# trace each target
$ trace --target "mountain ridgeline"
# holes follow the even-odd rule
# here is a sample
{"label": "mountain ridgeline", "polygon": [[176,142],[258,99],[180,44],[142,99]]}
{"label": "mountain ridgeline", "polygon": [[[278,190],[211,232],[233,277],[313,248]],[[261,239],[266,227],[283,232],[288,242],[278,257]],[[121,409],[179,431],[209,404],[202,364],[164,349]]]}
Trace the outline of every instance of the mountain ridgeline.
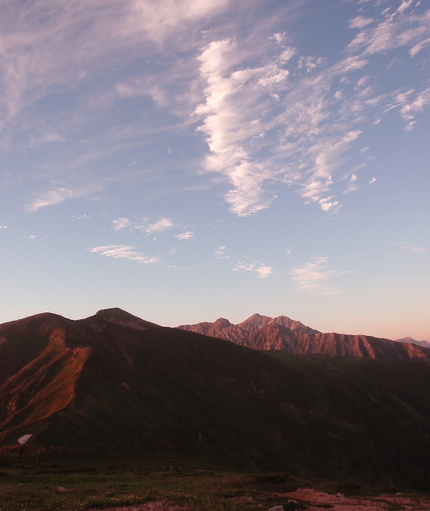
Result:
{"label": "mountain ridgeline", "polygon": [[[48,447],[107,454],[119,453],[173,457],[184,456],[208,459],[246,470],[280,470],[299,475],[380,482],[402,488],[430,489],[430,364],[426,359],[404,360],[290,354],[283,351],[262,352],[209,336],[174,328],[166,328],[142,320],[119,309],[108,309],[76,322],[48,312],[0,325],[0,448],[38,449]],[[302,324],[286,322],[282,328],[313,336]],[[255,333],[260,329],[254,321]],[[260,322],[271,323],[262,317]]]}
{"label": "mountain ridgeline", "polygon": [[271,317],[255,314],[246,320],[238,324],[232,324],[226,319],[220,318],[214,322],[205,322],[192,325],[182,325],[177,328],[222,339],[257,350],[276,351],[305,355],[312,354],[346,356],[387,359],[397,359],[401,360],[418,359],[430,360],[430,344],[424,341],[418,342],[408,338],[403,342],[363,335],[355,335],[332,333],[323,333],[306,326],[285,316]]}

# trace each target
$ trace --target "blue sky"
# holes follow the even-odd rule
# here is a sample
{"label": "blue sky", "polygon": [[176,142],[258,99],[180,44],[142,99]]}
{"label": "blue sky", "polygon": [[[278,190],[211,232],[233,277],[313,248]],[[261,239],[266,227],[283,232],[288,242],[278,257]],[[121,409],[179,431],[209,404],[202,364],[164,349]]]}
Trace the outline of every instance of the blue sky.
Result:
{"label": "blue sky", "polygon": [[271,316],[283,314],[325,332],[360,333],[391,338],[430,339],[430,143],[430,8],[425,0],[158,0],[6,0],[0,7],[0,222],[1,270],[0,323],[48,310],[75,319],[92,315],[101,308],[118,306],[143,318],[167,326],[226,318],[238,323],[256,312]]}

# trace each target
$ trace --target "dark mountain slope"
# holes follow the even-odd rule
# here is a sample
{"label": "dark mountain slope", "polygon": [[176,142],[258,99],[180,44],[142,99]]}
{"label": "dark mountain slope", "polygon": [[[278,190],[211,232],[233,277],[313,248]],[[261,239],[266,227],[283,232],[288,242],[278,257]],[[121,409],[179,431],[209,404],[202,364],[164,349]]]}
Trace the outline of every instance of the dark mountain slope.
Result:
{"label": "dark mountain slope", "polygon": [[281,353],[264,354],[232,343],[186,331],[162,327],[145,322],[118,309],[112,309],[80,321],[71,321],[48,313],[0,326],[0,374],[9,374],[0,390],[0,431],[2,444],[15,444],[26,435],[32,435],[27,443],[36,446],[50,445],[111,453],[119,452],[208,457],[244,467],[287,471],[312,476],[370,479],[424,489],[430,479],[430,364],[424,361],[404,361],[312,356],[306,357]]}
{"label": "dark mountain slope", "polygon": [[419,345],[407,342],[401,342],[369,336],[331,333],[323,333],[306,326],[285,316],[279,316],[275,318],[255,314],[243,322],[235,325],[223,318],[219,319],[212,323],[208,322],[191,325],[182,325],[177,328],[203,334],[230,341],[253,349],[269,351],[273,350],[299,354],[316,354],[404,360],[415,359],[424,359],[430,361],[430,349],[423,344]]}

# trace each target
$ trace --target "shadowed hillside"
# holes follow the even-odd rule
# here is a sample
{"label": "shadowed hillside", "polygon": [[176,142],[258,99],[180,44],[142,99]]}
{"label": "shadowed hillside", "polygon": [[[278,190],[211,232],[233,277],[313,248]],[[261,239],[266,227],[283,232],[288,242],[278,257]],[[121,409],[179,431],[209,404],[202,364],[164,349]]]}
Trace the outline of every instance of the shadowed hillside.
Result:
{"label": "shadowed hillside", "polygon": [[266,354],[229,342],[177,329],[159,327],[118,309],[110,309],[83,320],[73,321],[51,314],[42,314],[0,326],[0,440],[4,446],[26,441],[29,446],[54,446],[107,453],[142,453],[173,456],[182,455],[218,460],[247,469],[284,470],[299,475],[353,478],[426,488],[430,477],[430,364],[424,361],[375,360],[347,357],[300,356],[273,352]]}

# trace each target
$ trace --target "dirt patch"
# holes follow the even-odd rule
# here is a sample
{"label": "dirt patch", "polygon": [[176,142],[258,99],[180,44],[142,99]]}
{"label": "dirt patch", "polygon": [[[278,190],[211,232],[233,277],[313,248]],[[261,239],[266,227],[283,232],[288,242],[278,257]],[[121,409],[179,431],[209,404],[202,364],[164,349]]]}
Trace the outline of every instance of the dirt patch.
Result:
{"label": "dirt patch", "polygon": [[404,494],[383,494],[376,496],[347,497],[340,493],[336,494],[330,494],[309,488],[305,488],[293,492],[278,494],[287,501],[307,502],[307,511],[325,511],[329,509],[333,511],[390,511],[397,509],[404,511],[430,511],[430,498],[424,498],[418,495]]}
{"label": "dirt patch", "polygon": [[[191,508],[182,506],[168,500],[169,499],[164,499],[159,501],[152,501],[144,504],[132,506],[121,507],[117,507],[109,508],[109,511],[186,511]],[[93,508],[88,511],[102,511],[97,508]]]}

